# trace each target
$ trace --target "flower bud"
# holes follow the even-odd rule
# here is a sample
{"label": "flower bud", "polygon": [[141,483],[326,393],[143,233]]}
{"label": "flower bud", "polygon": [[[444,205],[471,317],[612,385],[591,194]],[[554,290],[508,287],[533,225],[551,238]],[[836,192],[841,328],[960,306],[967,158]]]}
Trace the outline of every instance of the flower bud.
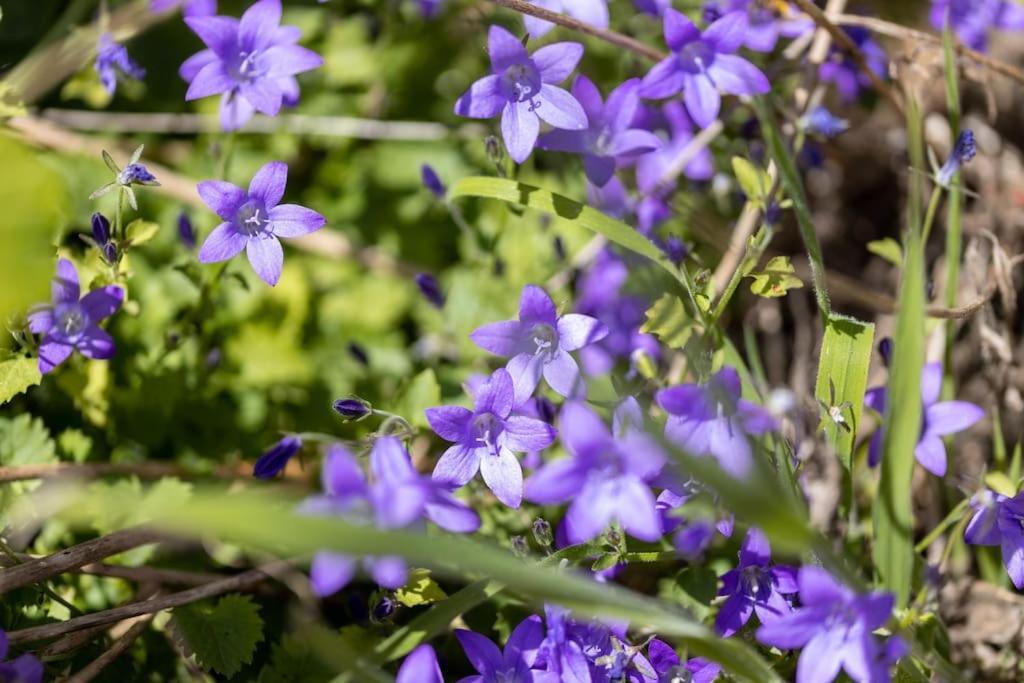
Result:
{"label": "flower bud", "polygon": [[95,241],[101,248],[110,241],[111,236],[109,220],[99,212],[92,214],[91,222],[92,234]]}
{"label": "flower bud", "polygon": [[359,398],[351,397],[337,400],[332,404],[333,410],[339,415],[347,420],[356,421],[362,419],[371,414],[372,409],[369,403]]}
{"label": "flower bud", "polygon": [[885,337],[879,341],[877,348],[879,353],[882,357],[883,363],[886,367],[890,366],[891,361],[894,348],[894,343],[891,337]]}
{"label": "flower bud", "polygon": [[300,450],[303,445],[301,439],[293,435],[289,435],[284,437],[261,456],[254,465],[253,473],[255,477],[264,479],[271,478],[283,471],[290,459]]}
{"label": "flower bud", "polygon": [[485,148],[488,159],[497,166],[501,165],[504,159],[504,151],[502,146],[496,137],[490,134],[485,140]]}
{"label": "flower bud", "polygon": [[542,518],[536,518],[533,523],[532,528],[534,539],[542,548],[549,548],[553,542],[553,536],[552,529],[549,523]]}
{"label": "flower bud", "polygon": [[437,199],[443,199],[446,193],[445,187],[434,169],[428,164],[421,165],[421,176],[424,187],[434,195]]}
{"label": "flower bud", "polygon": [[104,260],[110,265],[116,264],[118,260],[118,249],[116,243],[109,241],[102,245],[102,252]]}
{"label": "flower bud", "polygon": [[414,279],[421,293],[427,301],[437,309],[443,308],[445,303],[445,298],[438,282],[433,276],[427,273],[418,273]]}
{"label": "flower bud", "polygon": [[531,553],[527,539],[521,535],[514,535],[510,540],[513,553],[520,558],[525,558]]}
{"label": "flower bud", "polygon": [[194,249],[197,243],[196,234],[194,227],[187,213],[183,211],[178,214],[177,223],[179,238],[186,248],[190,249]]}
{"label": "flower bud", "polygon": [[387,621],[395,613],[397,605],[394,599],[388,595],[384,595],[379,598],[372,608],[371,614],[374,621],[379,622]]}
{"label": "flower bud", "polygon": [[350,355],[364,367],[369,367],[369,357],[364,347],[356,342],[349,342],[347,349]]}

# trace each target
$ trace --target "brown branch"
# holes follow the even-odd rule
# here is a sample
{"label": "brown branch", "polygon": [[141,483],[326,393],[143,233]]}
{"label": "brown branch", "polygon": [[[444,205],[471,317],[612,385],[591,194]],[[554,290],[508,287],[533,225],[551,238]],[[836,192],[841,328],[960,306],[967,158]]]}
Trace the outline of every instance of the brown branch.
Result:
{"label": "brown branch", "polygon": [[554,12],[522,0],[489,0],[495,4],[510,9],[519,13],[532,16],[600,39],[611,44],[628,50],[653,61],[660,61],[665,59],[668,55],[635,39],[612,30],[602,29],[559,13]]}
{"label": "brown branch", "polygon": [[59,637],[65,634],[101,625],[114,623],[126,619],[186,605],[208,598],[235,591],[246,590],[273,576],[275,572],[288,566],[287,562],[281,561],[184,591],[164,596],[160,596],[96,613],[74,618],[61,622],[42,625],[7,633],[9,644],[14,645]]}
{"label": "brown branch", "polygon": [[133,528],[115,532],[80,544],[45,557],[22,564],[0,571],[0,595],[23,586],[34,584],[60,574],[140,546],[156,542],[162,538],[158,533],[143,528]]}
{"label": "brown branch", "polygon": [[[49,644],[43,649],[38,651],[38,656],[45,661],[61,658],[83,647],[103,634],[109,626],[102,624],[70,633]],[[153,584],[148,584],[139,587],[135,597],[136,601],[148,600],[159,592],[159,587]]]}
{"label": "brown branch", "polygon": [[134,475],[144,479],[153,479],[168,476],[191,478],[206,476],[223,479],[246,478],[251,477],[251,467],[241,462],[239,467],[220,467],[208,473],[198,473],[172,463],[145,462],[143,463],[50,463],[0,467],[0,483],[62,477],[100,477],[112,475]]}
{"label": "brown branch", "polygon": [[163,585],[174,585],[195,586],[202,585],[225,578],[224,574],[167,569],[143,566],[133,567],[100,563],[92,563],[73,570],[75,573],[112,578],[118,578],[141,584],[153,583]]}
{"label": "brown branch", "polygon": [[145,630],[156,614],[147,614],[136,618],[125,633],[106,651],[85,667],[66,679],[65,683],[87,683],[92,680],[126,651]]}

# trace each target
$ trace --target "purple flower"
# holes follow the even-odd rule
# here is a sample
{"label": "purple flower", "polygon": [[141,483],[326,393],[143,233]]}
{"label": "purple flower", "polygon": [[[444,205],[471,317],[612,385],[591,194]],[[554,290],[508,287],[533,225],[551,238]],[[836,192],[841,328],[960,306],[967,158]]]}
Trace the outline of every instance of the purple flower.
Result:
{"label": "purple flower", "polygon": [[455,444],[446,450],[437,463],[433,473],[433,479],[454,486],[464,486],[479,470],[487,485],[501,502],[515,508],[520,505],[523,492],[522,468],[514,453],[538,451],[549,446],[554,440],[556,432],[552,426],[540,420],[511,414],[515,404],[512,378],[505,369],[499,369],[485,382],[481,383],[475,393],[473,410],[458,406],[445,406],[426,409],[425,414],[432,429],[444,439]]}
{"label": "purple flower", "polygon": [[706,2],[704,6],[704,15],[712,22],[731,13],[738,13],[746,23],[742,45],[754,51],[761,52],[770,52],[774,50],[780,37],[794,38],[805,34],[814,28],[813,21],[797,12],[787,3],[766,3],[761,0],[724,0],[724,2]]}
{"label": "purple flower", "polygon": [[500,113],[502,135],[511,157],[516,163],[522,163],[528,158],[537,140],[541,119],[556,128],[579,130],[587,128],[586,113],[578,101],[567,91],[554,85],[565,80],[575,68],[583,54],[583,45],[572,42],[555,43],[539,48],[532,56],[515,36],[499,26],[490,26],[488,44],[492,73],[476,81],[456,102],[454,110],[457,115],[473,118],[492,118]]}
{"label": "purple flower", "polygon": [[701,486],[692,480],[680,484],[677,474],[667,468],[653,484],[657,486],[669,486],[658,495],[656,506],[663,535],[675,532],[672,541],[673,545],[679,554],[690,562],[700,558],[713,540],[716,531],[724,537],[729,539],[733,532],[734,521],[731,514],[717,521],[705,518],[686,519],[677,512],[701,491]]}
{"label": "purple flower", "polygon": [[302,447],[303,443],[299,436],[289,435],[284,437],[261,456],[254,465],[253,475],[258,478],[268,479],[275,476],[284,469],[289,461]]}
{"label": "purple flower", "polygon": [[408,654],[397,672],[395,683],[445,683],[443,678],[434,649],[428,644],[422,644]]}
{"label": "purple flower", "polygon": [[888,681],[889,654],[900,656],[901,648],[899,638],[893,638],[888,646],[873,636],[872,632],[885,624],[889,620],[894,603],[892,594],[876,592],[860,595],[836,582],[825,570],[810,565],[799,569],[797,578],[801,607],[760,627],[756,635],[759,642],[781,649],[804,648],[798,661],[796,683],[827,683],[835,679],[841,668],[854,680],[863,682]]}
{"label": "purple flower", "polygon": [[[476,513],[454,498],[446,487],[421,475],[413,468],[409,454],[396,437],[381,437],[376,440],[370,454],[370,470],[374,481],[368,483],[356,459],[346,448],[336,445],[330,448],[325,459],[322,472],[323,495],[309,499],[301,507],[308,514],[337,515],[354,524],[373,524],[382,529],[396,529],[409,526],[424,516],[448,531],[463,533],[474,532],[481,522]],[[354,576],[358,564],[356,558],[335,552],[321,552],[315,556],[311,565],[310,576],[314,592],[321,596],[333,594],[345,586]],[[362,563],[377,583],[392,590],[401,587],[406,581],[407,570],[404,560],[398,556],[362,557]]]}
{"label": "purple flower", "polygon": [[933,0],[929,17],[933,27],[942,30],[946,24],[947,17],[953,31],[960,40],[970,48],[980,51],[986,51],[988,47],[988,36],[990,31],[995,29],[1008,30],[1024,30],[1024,7],[1013,1],[1001,0]]}
{"label": "purple flower", "polygon": [[433,194],[436,198],[441,199],[445,198],[446,190],[442,182],[434,169],[428,164],[421,165],[421,176],[424,187]]}
{"label": "purple flower", "polygon": [[181,211],[178,216],[177,221],[177,226],[179,238],[182,243],[187,249],[191,250],[195,248],[197,243],[195,229],[189,216],[185,211]]}
{"label": "purple flower", "polygon": [[638,648],[626,642],[626,624],[572,620],[567,609],[554,605],[545,605],[547,632],[541,644],[536,667],[546,670],[551,677],[540,679],[547,683],[557,683],[563,681],[598,683],[654,683],[658,682],[656,670]]}
{"label": "purple flower", "polygon": [[569,353],[607,337],[608,328],[593,317],[577,314],[558,315],[553,302],[544,290],[534,285],[526,285],[522,291],[518,319],[488,324],[475,330],[469,337],[480,347],[499,356],[511,358],[507,367],[514,383],[516,405],[522,403],[534,393],[542,376],[557,393],[565,397],[574,397],[584,389],[577,363]]}
{"label": "purple flower", "polygon": [[99,323],[116,312],[122,304],[124,292],[120,287],[111,285],[94,290],[81,297],[78,274],[73,264],[68,259],[59,259],[57,266],[57,275],[52,284],[52,304],[36,307],[28,316],[30,332],[43,335],[39,348],[38,368],[43,375],[49,373],[66,360],[75,349],[88,358],[100,360],[113,357],[115,350],[114,341],[108,333],[99,327]]}
{"label": "purple flower", "polygon": [[941,185],[948,187],[956,173],[960,171],[961,167],[970,161],[976,156],[977,150],[974,134],[972,130],[966,129],[959,134],[949,157],[937,175],[937,180]]}
{"label": "purple flower", "polygon": [[[942,437],[965,430],[984,417],[983,409],[972,403],[960,401],[939,402],[942,379],[942,367],[940,363],[927,363],[923,369],[921,381],[921,390],[923,405],[922,423],[919,439],[914,451],[915,457],[920,465],[937,476],[944,476],[947,468],[947,454]],[[887,390],[884,386],[870,389],[865,393],[865,404],[884,416],[886,409]],[[882,456],[883,429],[879,428],[873,436],[869,449],[869,464],[873,467],[878,465]]]}
{"label": "purple flower", "polygon": [[455,633],[467,658],[478,674],[461,679],[460,683],[502,683],[506,681],[514,681],[518,683],[556,683],[547,673],[534,670],[540,646],[544,637],[544,627],[540,617],[533,615],[521,622],[512,632],[507,641],[503,652],[489,639],[472,631],[456,628]]}
{"label": "purple flower", "polygon": [[986,490],[982,490],[969,501],[974,513],[965,530],[964,537],[967,542],[976,545],[1001,546],[1002,558],[1010,579],[1018,590],[1024,589],[1024,492],[1011,498]]}
{"label": "purple flower", "polygon": [[628,397],[615,411],[614,435],[594,412],[580,402],[567,402],[560,415],[561,440],[571,457],[554,460],[536,472],[527,482],[526,497],[532,502],[547,505],[570,501],[566,519],[570,543],[579,543],[595,538],[611,523],[618,522],[627,533],[646,541],[655,541],[662,535],[654,498],[649,483],[663,469],[666,459],[659,445],[642,431],[643,419],[639,403]]}
{"label": "purple flower", "polygon": [[110,33],[105,33],[100,36],[94,67],[105,90],[111,95],[115,93],[118,80],[122,76],[137,80],[145,78],[145,70],[132,60],[128,54],[126,47],[114,41]]}
{"label": "purple flower", "polygon": [[264,165],[252,179],[247,191],[225,181],[215,180],[201,181],[197,187],[200,197],[223,220],[206,239],[199,252],[199,260],[203,263],[214,263],[232,258],[244,249],[251,265],[259,277],[272,286],[279,281],[283,264],[283,252],[279,237],[297,237],[319,230],[326,222],[321,214],[296,204],[280,204],[287,181],[288,167],[284,162],[274,161]]}
{"label": "purple flower", "polygon": [[[692,121],[679,101],[670,101],[659,110],[648,110],[645,114],[646,120],[653,130],[664,130],[667,134],[667,141],[661,148],[641,156],[637,161],[636,177],[638,190],[645,195],[658,196],[662,190],[668,190],[675,186],[675,177],[670,176],[682,151],[689,145],[693,138],[694,127]],[[679,171],[688,178],[695,181],[703,181],[711,179],[714,174],[714,159],[709,149],[703,148]],[[659,222],[648,220],[648,224]]]}
{"label": "purple flower", "polygon": [[765,94],[771,89],[767,76],[747,60],[735,54],[745,37],[746,21],[741,14],[731,13],[712,23],[703,33],[683,14],[673,9],[667,9],[664,15],[664,37],[673,54],[652,68],[642,81],[640,96],[655,99],[671,97],[682,90],[687,110],[695,122],[704,129],[718,117],[721,105],[721,93],[740,95]]}
{"label": "purple flower", "polygon": [[97,245],[101,247],[110,241],[111,237],[110,224],[109,220],[101,213],[95,212],[91,218],[91,228],[93,239]]}
{"label": "purple flower", "polygon": [[[844,51],[837,47],[833,46],[826,61],[819,66],[819,76],[823,81],[834,83],[841,98],[847,103],[853,103],[863,90],[871,87],[871,80]],[[886,77],[888,61],[884,51],[874,40],[868,30],[861,27],[852,26],[843,28],[863,54],[870,69],[881,78]]]}
{"label": "purple flower", "polygon": [[134,151],[124,169],[120,168],[107,151],[102,151],[102,157],[109,170],[114,174],[114,179],[99,188],[89,195],[89,199],[95,199],[105,195],[115,189],[123,191],[133,209],[138,210],[137,200],[132,185],[155,186],[160,185],[153,174],[139,161],[144,150],[144,145],[140,145]]}
{"label": "purple flower", "polygon": [[755,612],[763,625],[793,611],[788,597],[798,591],[796,568],[784,566],[770,566],[771,552],[769,541],[759,529],[750,528],[739,553],[739,563],[737,567],[727,572],[721,577],[723,585],[718,595],[728,597],[720,609],[716,619],[716,630],[727,638],[740,630]]}
{"label": "purple flower", "polygon": [[658,677],[657,683],[672,683],[676,681],[690,681],[690,683],[713,683],[721,671],[721,667],[717,663],[701,658],[693,658],[683,664],[680,658],[673,648],[663,641],[656,638],[651,640],[648,646],[648,658]]}
{"label": "purple flower", "polygon": [[592,184],[604,187],[613,176],[619,159],[649,152],[662,146],[659,138],[650,132],[631,126],[639,104],[639,79],[629,79],[611,92],[605,104],[596,86],[586,76],[580,75],[575,79],[571,93],[582,105],[588,120],[588,127],[582,130],[554,130],[540,137],[538,146],[543,149],[579,154],[583,156],[585,174]]}
{"label": "purple flower", "polygon": [[820,135],[826,138],[834,138],[849,129],[849,121],[835,116],[825,106],[819,106],[809,113],[801,120],[801,124],[807,132],[814,134]]}
{"label": "purple flower", "polygon": [[9,648],[7,633],[0,628],[0,681],[15,683],[42,683],[43,679],[44,669],[40,660],[34,656],[25,654],[11,660],[7,660]]}
{"label": "purple flower", "polygon": [[299,28],[281,25],[281,0],[258,0],[238,19],[225,16],[187,16],[184,20],[208,47],[185,61],[178,72],[190,84],[185,99],[189,101],[218,94],[222,95],[220,111],[222,129],[231,130],[239,128],[257,111],[275,117],[283,105],[292,106],[298,102],[299,88],[295,75],[320,67],[323,61],[319,55],[297,44],[300,37]]}
{"label": "purple flower", "polygon": [[[600,28],[607,28],[609,24],[609,17],[607,5],[607,0],[528,0],[533,4],[554,12],[566,14],[578,20]],[[550,22],[528,15],[524,15],[524,23],[531,38],[538,39],[547,33],[555,25]]]}
{"label": "purple flower", "polygon": [[748,473],[753,463],[751,447],[747,436],[758,436],[776,428],[776,422],[767,411],[741,398],[741,385],[738,373],[732,367],[724,367],[705,385],[690,384],[675,386],[659,391],[656,396],[657,403],[669,414],[665,432],[667,437],[694,456],[710,455],[715,457],[722,468],[734,476],[741,477]]}
{"label": "purple flower", "polygon": [[332,403],[332,409],[340,416],[348,420],[360,420],[368,416],[373,412],[371,408],[364,400],[354,397],[338,399]]}
{"label": "purple flower", "polygon": [[424,298],[433,306],[438,309],[443,309],[445,302],[445,298],[440,286],[436,278],[428,273],[418,273],[414,279],[417,286]]}
{"label": "purple flower", "polygon": [[217,0],[150,0],[150,7],[151,11],[158,13],[182,8],[184,16],[189,17],[198,17],[211,16],[217,13]]}

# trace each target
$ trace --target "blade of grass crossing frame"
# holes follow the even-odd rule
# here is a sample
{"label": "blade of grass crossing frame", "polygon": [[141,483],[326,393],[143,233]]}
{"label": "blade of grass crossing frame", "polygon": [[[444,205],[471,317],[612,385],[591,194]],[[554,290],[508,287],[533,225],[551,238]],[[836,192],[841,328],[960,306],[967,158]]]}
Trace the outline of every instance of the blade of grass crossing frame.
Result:
{"label": "blade of grass crossing frame", "polygon": [[[961,173],[958,171],[950,185],[947,210],[947,228],[945,246],[946,279],[945,288],[945,305],[949,308],[956,308],[962,250],[962,220],[963,196],[960,187]],[[961,105],[954,39],[951,29],[947,21],[943,34],[944,66],[947,102],[950,128],[954,141],[960,133],[961,119]],[[945,400],[951,400],[955,392],[952,373],[952,349],[956,334],[958,321],[951,319],[945,322],[944,373],[942,395]]]}
{"label": "blade of grass crossing frame", "polygon": [[[904,263],[901,276],[893,355],[886,402],[880,484],[874,507],[874,562],[884,587],[895,594],[898,606],[905,606],[911,592],[914,562],[913,541],[912,480],[915,447],[919,436],[922,412],[920,385],[925,356],[925,278],[923,245],[921,241],[923,181],[920,172],[910,172],[908,176],[909,188],[908,226],[905,232]],[[924,158],[920,111],[914,97],[907,97],[908,138],[911,162],[916,171],[923,169]]]}
{"label": "blade of grass crossing frame", "polygon": [[864,396],[867,387],[868,371],[873,350],[874,325],[849,317],[834,314],[827,318],[819,363],[815,393],[816,398],[836,415],[823,415],[825,423],[825,433],[845,469],[850,471],[856,435],[861,416]]}

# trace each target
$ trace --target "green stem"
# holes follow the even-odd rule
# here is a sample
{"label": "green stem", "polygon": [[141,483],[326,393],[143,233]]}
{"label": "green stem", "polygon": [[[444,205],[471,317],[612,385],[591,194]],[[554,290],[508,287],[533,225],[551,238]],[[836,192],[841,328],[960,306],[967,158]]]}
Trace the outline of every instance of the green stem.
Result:
{"label": "green stem", "polygon": [[236,131],[232,130],[228,134],[222,148],[221,153],[220,165],[218,175],[222,180],[227,180],[229,174],[231,162],[234,150],[236,138]]}
{"label": "green stem", "polygon": [[123,226],[123,211],[125,191],[123,187],[118,187],[118,194],[117,205],[115,219],[114,233],[122,241],[126,241],[126,235]]}
{"label": "green stem", "polygon": [[631,563],[647,563],[671,561],[679,560],[678,552],[674,551],[653,551],[627,552],[620,557],[624,562]]}
{"label": "green stem", "polygon": [[937,184],[933,190],[925,216],[922,231],[922,245],[926,244],[935,218],[942,193],[943,188]]}
{"label": "green stem", "polygon": [[964,499],[948,513],[946,517],[914,547],[915,553],[920,553],[927,549],[936,540],[950,527],[957,523],[964,513],[967,508],[969,503],[969,499]]}
{"label": "green stem", "polygon": [[710,319],[710,324],[715,325],[720,319],[743,278],[747,275],[760,259],[771,238],[771,231],[765,223],[759,230],[754,239],[754,246],[747,246],[747,252],[739,267],[735,269],[726,287],[718,301]]}

